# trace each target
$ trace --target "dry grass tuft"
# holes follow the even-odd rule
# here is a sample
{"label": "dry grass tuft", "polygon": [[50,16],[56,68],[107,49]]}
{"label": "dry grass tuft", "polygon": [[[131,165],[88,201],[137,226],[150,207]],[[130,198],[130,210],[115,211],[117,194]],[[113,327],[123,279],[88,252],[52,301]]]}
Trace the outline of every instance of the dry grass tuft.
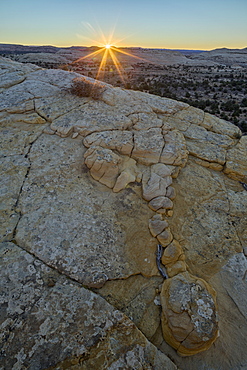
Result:
{"label": "dry grass tuft", "polygon": [[80,97],[90,97],[96,100],[97,100],[101,99],[102,95],[106,88],[106,87],[99,82],[97,81],[91,81],[83,77],[79,78],[75,78],[72,82],[72,85],[70,89],[71,93]]}

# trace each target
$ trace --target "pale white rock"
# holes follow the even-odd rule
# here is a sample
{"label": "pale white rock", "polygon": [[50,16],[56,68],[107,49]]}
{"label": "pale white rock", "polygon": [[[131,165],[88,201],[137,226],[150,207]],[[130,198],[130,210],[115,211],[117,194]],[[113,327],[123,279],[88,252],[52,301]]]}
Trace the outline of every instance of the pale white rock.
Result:
{"label": "pale white rock", "polygon": [[15,71],[13,72],[12,72],[1,74],[0,87],[1,88],[8,88],[12,86],[16,85],[24,81],[25,80],[25,76],[23,72]]}
{"label": "pale white rock", "polygon": [[164,119],[166,124],[168,124],[173,128],[177,129],[182,132],[187,130],[191,124],[192,123],[196,124],[197,125],[201,125],[204,119],[204,112],[201,110],[197,108],[191,107],[186,108],[188,109],[184,109],[176,113],[171,117],[165,117]]}
{"label": "pale white rock", "polygon": [[181,121],[185,121],[191,123],[198,124],[196,125],[201,125],[204,119],[204,117],[205,113],[201,110],[197,108],[189,106],[185,109],[175,114],[174,117],[176,119],[180,119]]}
{"label": "pale white rock", "polygon": [[246,164],[247,160],[247,136],[242,136],[237,145],[228,150],[226,156],[226,162],[225,166],[224,171],[228,176],[236,180],[242,180],[243,182],[247,182],[247,168]]}
{"label": "pale white rock", "polygon": [[[17,87],[15,88],[19,88],[23,91],[25,91],[29,93],[34,97],[32,98],[37,98],[48,97],[53,95],[60,94],[61,92],[60,88],[50,83],[50,81],[42,81],[38,79],[31,79],[31,80],[27,78],[27,79],[20,84],[15,86]],[[31,75],[34,77],[32,73]]]}
{"label": "pale white rock", "polygon": [[152,199],[160,196],[164,196],[166,194],[166,190],[168,186],[172,184],[172,178],[169,176],[165,176],[167,177],[163,178],[154,173],[153,173],[149,179],[147,181],[145,177],[144,176],[142,184],[143,190],[143,198],[148,201],[152,200]]}
{"label": "pale white rock", "polygon": [[151,173],[154,173],[163,178],[165,178],[167,176],[171,176],[172,170],[171,168],[166,165],[162,163],[158,163],[151,166]]}
{"label": "pale white rock", "polygon": [[173,114],[179,111],[187,108],[189,106],[185,103],[179,102],[168,98],[164,99],[150,94],[133,91],[132,93],[136,95],[140,99],[144,102],[150,106],[155,113],[168,114],[168,115]]}
{"label": "pale white rock", "polygon": [[131,158],[127,157],[123,157],[122,160],[120,167],[121,172],[117,179],[115,184],[113,188],[113,192],[118,192],[124,189],[130,183],[135,182],[140,172],[136,165],[136,161]]}
{"label": "pale white rock", "polygon": [[[26,79],[21,83],[13,86],[6,90],[0,94],[0,110],[6,110],[12,113],[20,113],[29,110],[30,103],[29,101],[35,98],[47,97],[61,93],[59,88],[48,83],[37,80],[35,81],[31,81]],[[34,105],[32,101],[31,109],[34,109]]]}
{"label": "pale white rock", "polygon": [[191,272],[195,275],[207,279],[219,271],[224,263],[232,255],[242,251],[243,246],[247,244],[247,221],[244,215],[247,204],[247,193],[238,182],[229,179],[223,173],[206,168],[196,164],[191,157],[188,161],[186,167],[182,169],[179,176],[172,184],[176,191],[176,197],[174,202],[173,215],[169,220],[169,224],[176,240],[178,240],[185,251],[187,263]]}
{"label": "pale white rock", "polygon": [[102,100],[107,104],[113,106],[116,104],[115,101],[115,97],[114,90],[112,88],[108,88],[103,92],[102,96]]}
{"label": "pale white rock", "polygon": [[205,161],[205,160],[200,159],[196,157],[194,158],[196,159],[194,159],[196,163],[204,167],[212,169],[216,171],[222,171],[224,167],[224,166],[218,163]]}
{"label": "pale white rock", "polygon": [[128,317],[111,305],[105,299],[56,271],[29,253],[20,248],[13,243],[0,243],[1,262],[0,281],[2,297],[1,326],[1,334],[4,339],[1,349],[2,353],[1,366],[6,369],[19,369],[27,367],[31,369],[56,368],[72,368],[80,363],[79,367],[90,369],[96,368],[95,363],[101,367],[102,361],[107,369],[128,368],[135,368],[136,364],[141,368],[151,368],[161,369],[164,365],[167,370],[176,370],[177,368],[171,360],[146,339],[142,333]]}
{"label": "pale white rock", "polygon": [[135,159],[140,163],[147,165],[158,163],[164,145],[164,141],[162,133],[160,128],[154,128],[144,131],[138,131],[134,133],[134,148],[130,156]]}
{"label": "pale white rock", "polygon": [[53,131],[49,126],[46,126],[43,131],[45,134],[54,135],[55,133],[54,129]]}
{"label": "pale white rock", "polygon": [[[70,112],[59,117],[52,122],[51,127],[58,135],[63,136],[67,133],[67,137],[72,131],[78,132],[80,135],[85,136],[95,132],[110,130],[126,130],[131,124],[131,119],[122,114],[118,114],[118,112],[111,112],[105,104],[102,107],[102,102],[98,104],[93,102],[92,101],[92,105],[88,104],[79,108],[75,108]],[[95,108],[100,108],[99,110]]]}
{"label": "pale white rock", "polygon": [[33,99],[33,95],[27,91],[26,91],[22,88],[21,84],[10,87],[9,89],[5,90],[1,93],[0,94],[0,111],[4,111],[4,110],[11,113],[22,113],[34,109],[34,104],[32,100]]}
{"label": "pale white rock", "polygon": [[132,100],[133,102],[133,98],[131,92],[131,91],[120,89],[122,88],[115,88],[109,87],[103,92],[102,96],[102,100],[106,103],[113,106],[119,104],[131,104]]}
{"label": "pale white rock", "polygon": [[10,73],[13,72],[17,72],[27,74],[31,73],[37,70],[41,69],[41,68],[35,65],[28,63],[25,64],[14,61],[8,58],[0,57],[0,74],[6,73],[6,72]]}
{"label": "pale white rock", "polygon": [[[34,82],[38,80],[39,81],[45,83],[47,83],[55,87],[59,88],[59,89],[61,93],[61,89],[67,89],[71,87],[72,80],[78,77],[81,77],[81,75],[73,72],[69,72],[59,69],[39,69],[33,73],[28,75],[27,79],[30,84],[34,84]],[[84,78],[88,79],[90,78],[86,77]]]}
{"label": "pale white rock", "polygon": [[96,146],[100,146],[109,149],[116,150],[121,154],[126,155],[130,155],[133,149],[133,134],[129,131],[118,131],[114,130],[112,131],[104,131],[90,134],[84,138],[83,142],[86,147],[90,147],[92,145]]}
{"label": "pale white rock", "polygon": [[168,116],[164,116],[163,119],[163,134],[167,134],[170,129],[177,129],[182,132],[186,130],[187,130],[191,123],[189,121],[180,119],[175,117],[177,115],[174,115],[170,117]]}
{"label": "pale white rock", "polygon": [[227,148],[235,144],[236,142],[236,138],[234,142],[234,140],[228,136],[224,134],[218,134],[207,130],[203,127],[198,126],[195,124],[191,124],[189,128],[183,133],[186,138],[193,140],[195,140],[202,143],[206,146],[209,143],[216,145],[223,148]]}
{"label": "pale white rock", "polygon": [[56,135],[48,135],[42,134],[32,145],[29,155],[31,166],[29,173],[25,180],[21,192],[18,206],[22,215],[16,230],[16,243],[33,254],[53,268],[87,286],[96,287],[102,286],[108,280],[126,278],[140,273],[146,276],[157,275],[155,255],[157,241],[151,236],[148,227],[148,220],[153,214],[139,194],[135,193],[132,188],[127,188],[119,193],[115,193],[106,186],[93,179],[82,161],[85,149],[80,138],[73,139],[69,138],[62,139]]}
{"label": "pale white rock", "polygon": [[183,134],[177,130],[173,130],[168,133],[164,136],[165,140],[165,145],[160,158],[160,162],[167,164],[173,165],[184,166],[186,162],[188,156],[188,152],[186,147],[186,143]]}
{"label": "pale white rock", "polygon": [[54,96],[45,97],[43,98],[39,98],[35,99],[35,108],[36,112],[50,122],[59,117],[69,112],[75,108],[82,106],[87,102],[89,98],[83,98],[71,95],[67,92],[63,92]]}
{"label": "pale white rock", "polygon": [[149,202],[149,206],[152,210],[156,211],[162,208],[163,209],[172,209],[173,207],[173,202],[167,197],[163,196],[159,196],[159,197],[154,198]]}
{"label": "pale white rock", "polygon": [[201,126],[208,128],[213,132],[223,135],[226,135],[234,139],[235,139],[241,136],[241,131],[236,125],[232,124],[231,123],[219,118],[208,113],[205,113],[204,120],[202,124],[201,122]]}
{"label": "pale white rock", "polygon": [[113,192],[118,192],[124,189],[130,183],[135,181],[136,180],[136,176],[129,170],[124,170],[118,177],[113,188]]}
{"label": "pale white rock", "polygon": [[171,176],[173,179],[177,178],[181,169],[181,167],[173,165],[167,165],[167,166],[171,171]]}
{"label": "pale white rock", "polygon": [[153,113],[152,109],[147,105],[140,101],[136,100],[132,100],[130,104],[124,103],[121,105],[119,105],[116,107],[119,112],[119,113],[124,114],[132,119],[136,114],[138,115],[142,113],[147,114]]}
{"label": "pale white rock", "polygon": [[188,140],[186,141],[188,152],[189,150],[189,154],[201,159],[205,160],[209,162],[216,162],[219,164],[224,165],[226,161],[226,149],[210,143],[203,143],[195,141]]}
{"label": "pale white rock", "polygon": [[[70,362],[71,346],[64,362],[57,364],[48,360],[54,358],[54,347],[46,336],[45,359],[33,345],[25,350],[34,338],[39,338],[65,324],[62,335],[54,337],[63,346],[58,348],[59,356],[66,351],[60,338],[68,335],[70,320],[77,323],[81,313],[72,297],[78,298],[73,281],[98,289],[109,284],[110,288],[105,297],[129,314],[144,333],[155,341],[164,352],[169,354],[180,368],[198,369],[202,366],[216,370],[219,364],[214,361],[219,358],[222,369],[245,366],[246,328],[243,313],[245,301],[241,297],[244,292],[245,267],[243,256],[235,258],[236,253],[246,249],[246,190],[236,181],[215,170],[221,170],[226,160],[220,156],[227,152],[229,175],[246,182],[245,141],[236,127],[182,104],[146,94],[107,87],[106,94],[111,95],[113,104],[70,95],[66,89],[70,86],[72,75],[67,72],[41,70],[37,74],[34,67],[13,63],[4,63],[1,76],[15,72],[25,74],[25,80],[1,92],[0,106],[2,161],[5,165],[1,177],[3,196],[3,238],[11,239],[31,254],[24,252],[29,263],[20,270],[17,252],[7,263],[14,276],[12,282],[16,285],[19,276],[30,273],[23,297],[32,297],[32,286],[36,269],[44,262],[44,270],[49,264],[53,273],[67,278],[53,290],[54,282],[37,275],[37,288],[49,284],[47,290],[32,303],[31,314],[25,311],[25,325],[37,315],[37,304],[41,309],[41,333],[37,332],[35,324],[28,327],[29,337],[18,320],[18,330],[11,324],[11,332],[5,325],[8,366],[36,366],[39,360],[47,367],[78,365]],[[169,262],[166,270],[175,283],[184,282],[177,301],[178,309],[187,286],[194,288],[198,281],[196,277],[189,281],[187,273],[183,273],[184,279],[176,279],[177,274],[187,268],[198,276],[202,276],[216,287],[218,298],[221,336],[207,352],[188,359],[182,359],[164,342],[159,332],[160,316],[147,302],[152,302],[161,279],[156,266],[157,239],[165,248],[170,239],[178,240],[186,255],[186,264],[182,253],[177,261]],[[117,144],[106,158],[102,154],[106,149],[100,145],[98,158],[94,154],[93,142],[89,145],[88,162],[109,184],[112,179],[116,180],[113,191],[91,177],[87,167],[83,163],[84,147],[81,135],[114,131],[131,133],[146,132],[149,124],[158,124],[162,121],[161,135],[170,137],[170,144],[174,144],[174,164],[158,163],[149,165],[137,163],[126,155],[118,154]],[[163,304],[164,338],[171,328],[173,335],[169,343],[174,347],[174,337],[183,338],[187,347],[201,345],[193,329],[192,321],[199,322],[194,312],[192,320],[181,312],[168,315],[169,325],[164,325],[164,315],[168,312]],[[103,344],[103,350],[99,355],[104,356],[106,366],[144,367],[143,343],[108,363],[107,348],[108,338],[117,337],[111,334],[104,341],[93,342],[93,352]],[[174,209],[168,211],[169,223],[160,215],[150,210],[145,200],[141,198],[141,185],[133,182],[143,180],[143,193],[152,198],[165,197],[172,199],[175,195],[170,180],[177,177],[173,184],[177,191]],[[72,134],[75,139],[43,134],[45,125],[33,125],[37,115],[56,124],[49,132],[64,136]],[[98,337],[102,321],[87,318],[93,312],[100,312],[91,303],[81,324],[96,322],[98,328],[89,332]],[[188,133],[187,144],[193,154],[193,145],[198,145],[194,152],[201,160],[190,157],[188,161],[183,135],[174,134],[175,130]],[[66,321],[57,321],[52,327],[49,304],[53,307],[55,300],[56,310],[66,317]],[[191,309],[196,305],[205,315],[209,313],[205,304],[198,303],[197,296],[192,294]],[[65,305],[70,301],[77,318],[68,315],[68,310],[60,307],[61,299]],[[85,360],[83,366],[93,368],[97,359],[98,351],[94,358]],[[32,363],[22,363],[22,354],[33,356]],[[191,347],[181,351],[180,343],[178,353],[192,355]],[[85,346],[82,350],[72,361],[79,361],[85,353]],[[19,304],[19,297],[11,308],[17,303],[18,316],[25,306]],[[115,284],[122,287],[122,292],[117,293],[110,289]],[[70,347],[78,333],[76,330],[68,340]],[[222,275],[220,271],[230,257],[231,262]],[[142,120],[143,128],[138,131],[132,128]],[[131,292],[134,299],[128,301],[126,291]],[[169,301],[169,290],[166,286],[163,291]],[[68,295],[62,288],[69,281]],[[148,351],[148,366],[154,366]],[[29,124],[19,120],[30,116]],[[26,343],[21,353],[19,346],[21,342]],[[234,292],[234,280],[240,293]],[[111,326],[108,315],[105,326]],[[116,320],[115,324],[118,332],[120,321]],[[33,255],[39,259],[32,265]],[[164,368],[163,359],[157,368]],[[133,323],[127,333],[133,333]],[[143,285],[150,286],[149,294]],[[115,165],[119,168],[115,177]],[[9,291],[9,279],[5,290]],[[176,154],[176,145],[181,147]],[[8,270],[1,268],[3,274]],[[42,343],[38,342],[42,351]]]}
{"label": "pale white rock", "polygon": [[85,158],[85,163],[88,167],[92,176],[94,179],[111,188],[113,188],[116,182],[118,176],[120,172],[120,165],[122,161],[121,157],[120,157],[112,151],[108,149],[99,146],[95,146],[88,149],[84,156]]}
{"label": "pale white rock", "polygon": [[[163,123],[161,119],[158,119],[156,114],[152,113],[140,113],[135,115],[135,123],[133,127],[136,130],[147,130],[151,128],[158,128],[162,127]],[[132,115],[132,119],[133,121],[133,117]]]}
{"label": "pale white rock", "polygon": [[4,157],[8,157],[18,155],[23,155],[23,156],[27,155],[33,142],[41,135],[43,130],[46,125],[32,125],[28,123],[20,122],[21,121],[14,122],[10,122],[4,123],[2,122],[0,126],[0,156],[4,158]]}
{"label": "pale white rock", "polygon": [[10,123],[14,123],[18,122],[20,123],[39,124],[45,124],[46,122],[47,121],[35,112],[29,111],[28,112],[21,114],[6,114],[6,116],[2,118],[0,118],[0,123],[3,124]]}
{"label": "pale white rock", "polygon": [[[11,156],[5,157],[1,156],[0,173],[1,173],[0,180],[1,189],[0,196],[1,207],[0,208],[0,216],[1,220],[0,227],[0,241],[8,241],[12,239],[15,228],[19,220],[20,215],[16,210],[16,205],[17,205],[20,194],[25,177],[27,175],[30,164],[27,158],[23,155],[15,155],[14,152]],[[5,149],[5,154],[7,152]]]}

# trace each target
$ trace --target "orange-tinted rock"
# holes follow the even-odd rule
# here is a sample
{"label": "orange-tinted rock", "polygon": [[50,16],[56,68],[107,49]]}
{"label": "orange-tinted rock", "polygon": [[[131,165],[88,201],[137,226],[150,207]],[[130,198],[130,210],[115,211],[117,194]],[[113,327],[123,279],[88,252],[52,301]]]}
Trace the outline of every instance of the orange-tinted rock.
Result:
{"label": "orange-tinted rock", "polygon": [[218,336],[218,318],[216,304],[216,293],[205,281],[194,276],[186,271],[166,280],[163,284],[161,292],[162,316],[162,329],[164,338],[170,345],[176,349],[179,355],[184,356],[189,356],[204,351],[209,348]]}

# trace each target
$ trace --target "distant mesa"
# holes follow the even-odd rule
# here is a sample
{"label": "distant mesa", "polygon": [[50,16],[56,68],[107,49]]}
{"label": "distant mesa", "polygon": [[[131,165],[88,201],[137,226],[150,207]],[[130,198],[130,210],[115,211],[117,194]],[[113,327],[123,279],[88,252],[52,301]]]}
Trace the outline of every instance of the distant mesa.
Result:
{"label": "distant mesa", "polygon": [[[197,50],[175,49],[174,50],[168,49],[152,48],[130,47],[122,47],[118,50],[122,49],[131,53],[134,57],[141,58],[145,61],[150,62],[150,59],[153,63],[167,65],[204,65],[211,66],[221,64],[227,65],[236,64],[243,66],[247,66],[247,48],[239,49],[233,49],[221,48],[209,51]],[[57,47],[49,45],[40,46],[12,44],[2,44],[0,46],[0,55],[6,56],[9,54],[24,54],[37,53],[58,54],[68,59],[63,62],[70,62],[77,59],[79,57],[83,57],[90,53],[101,49],[102,47],[94,45],[88,47],[82,46]],[[126,55],[121,55],[121,60],[127,62],[133,60],[133,57]],[[36,63],[33,60],[33,55],[29,62]],[[25,61],[20,59],[21,62]]]}

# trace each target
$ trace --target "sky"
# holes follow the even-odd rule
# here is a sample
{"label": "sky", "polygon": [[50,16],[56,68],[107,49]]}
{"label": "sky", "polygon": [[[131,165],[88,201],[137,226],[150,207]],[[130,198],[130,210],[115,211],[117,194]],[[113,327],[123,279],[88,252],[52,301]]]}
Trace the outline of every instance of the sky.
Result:
{"label": "sky", "polygon": [[191,49],[210,50],[223,47],[232,48],[242,48],[247,47],[247,0],[127,0],[0,0],[0,43],[5,43],[29,45],[80,46],[102,45],[108,43],[118,46],[153,48],[180,49]]}

